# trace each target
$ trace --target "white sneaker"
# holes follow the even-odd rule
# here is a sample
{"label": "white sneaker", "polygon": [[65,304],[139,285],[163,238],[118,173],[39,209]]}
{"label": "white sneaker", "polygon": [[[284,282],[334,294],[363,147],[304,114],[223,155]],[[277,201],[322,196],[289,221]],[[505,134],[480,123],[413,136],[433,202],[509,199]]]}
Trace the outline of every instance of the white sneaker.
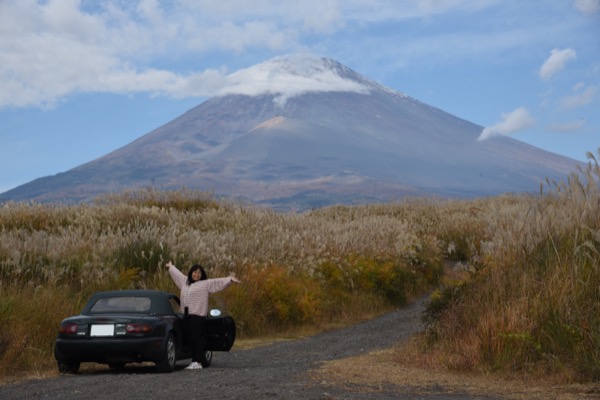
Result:
{"label": "white sneaker", "polygon": [[189,370],[197,369],[201,369],[203,368],[201,364],[197,362],[193,362],[189,364],[185,369],[191,369]]}

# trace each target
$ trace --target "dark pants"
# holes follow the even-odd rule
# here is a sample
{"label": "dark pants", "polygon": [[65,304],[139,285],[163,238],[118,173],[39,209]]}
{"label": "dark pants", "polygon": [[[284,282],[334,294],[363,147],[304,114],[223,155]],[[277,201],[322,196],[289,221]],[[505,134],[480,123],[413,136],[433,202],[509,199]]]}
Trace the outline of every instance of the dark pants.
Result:
{"label": "dark pants", "polygon": [[205,345],[205,326],[206,318],[196,315],[189,314],[185,322],[186,331],[186,335],[192,349],[192,361],[201,362],[201,354],[203,353]]}

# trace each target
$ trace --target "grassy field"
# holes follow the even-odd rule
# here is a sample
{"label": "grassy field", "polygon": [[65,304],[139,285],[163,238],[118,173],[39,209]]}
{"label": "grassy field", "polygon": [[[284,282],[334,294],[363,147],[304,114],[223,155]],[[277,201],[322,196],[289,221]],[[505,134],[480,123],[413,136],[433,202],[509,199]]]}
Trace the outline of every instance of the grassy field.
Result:
{"label": "grassy field", "polygon": [[237,275],[244,283],[214,296],[212,302],[235,316],[241,338],[255,338],[352,322],[403,304],[418,295],[434,290],[424,319],[429,329],[415,343],[422,360],[455,371],[518,372],[558,376],[565,381],[600,381],[600,201],[598,164],[591,154],[588,168],[564,183],[549,183],[536,195],[510,195],[473,200],[412,199],[381,205],[328,207],[299,214],[288,214],[217,199],[205,192],[146,190],[103,197],[92,204],[65,206],[13,203],[0,206],[0,375],[41,372],[55,367],[51,349],[61,318],[79,312],[90,294],[99,290],[146,288],[177,291],[163,267],[169,259],[185,272],[193,262],[204,264],[210,277]]}

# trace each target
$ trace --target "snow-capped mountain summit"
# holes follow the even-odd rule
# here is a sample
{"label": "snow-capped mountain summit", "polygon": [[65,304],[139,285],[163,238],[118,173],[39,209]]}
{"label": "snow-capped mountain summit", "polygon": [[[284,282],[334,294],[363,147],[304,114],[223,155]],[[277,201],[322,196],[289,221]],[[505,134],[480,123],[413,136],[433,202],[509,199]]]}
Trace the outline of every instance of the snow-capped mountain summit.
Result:
{"label": "snow-capped mountain summit", "polygon": [[494,195],[506,192],[535,192],[546,179],[560,180],[576,169],[577,161],[548,152],[507,137],[477,140],[483,128],[374,82],[334,60],[301,56],[274,59],[230,74],[215,96],[170,122],[107,155],[60,174],[38,179],[0,195],[0,200],[85,201],[105,192],[149,186],[165,189],[193,188],[285,209],[300,209],[337,203],[360,203],[386,201],[408,195],[428,195],[466,197]]}

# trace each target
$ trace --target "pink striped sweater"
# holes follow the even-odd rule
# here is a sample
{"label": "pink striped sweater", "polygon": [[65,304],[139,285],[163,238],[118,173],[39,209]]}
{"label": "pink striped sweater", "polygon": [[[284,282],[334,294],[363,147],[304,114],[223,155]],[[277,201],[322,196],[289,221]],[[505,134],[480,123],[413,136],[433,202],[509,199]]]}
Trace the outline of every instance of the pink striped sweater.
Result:
{"label": "pink striped sweater", "polygon": [[231,277],[210,279],[195,282],[187,286],[187,276],[173,266],[168,269],[170,276],[181,291],[180,297],[182,313],[187,306],[189,314],[203,316],[207,316],[209,304],[209,294],[221,291],[230,285],[232,281]]}

